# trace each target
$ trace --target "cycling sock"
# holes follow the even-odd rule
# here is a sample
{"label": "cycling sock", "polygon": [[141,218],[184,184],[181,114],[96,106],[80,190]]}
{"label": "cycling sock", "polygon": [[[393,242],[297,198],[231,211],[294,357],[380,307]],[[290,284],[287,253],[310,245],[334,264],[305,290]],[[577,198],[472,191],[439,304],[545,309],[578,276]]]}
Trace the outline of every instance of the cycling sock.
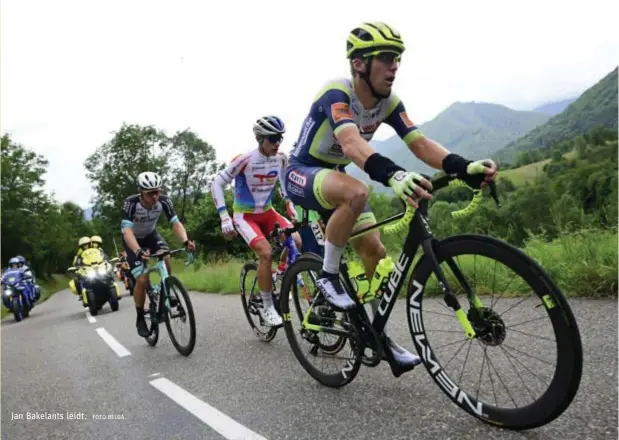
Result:
{"label": "cycling sock", "polygon": [[269,307],[274,306],[272,296],[270,292],[260,292],[263,303],[263,308],[265,309]]}
{"label": "cycling sock", "polygon": [[339,274],[339,266],[340,260],[345,248],[344,246],[338,246],[327,240],[325,242],[324,254],[323,271],[332,274]]}
{"label": "cycling sock", "polygon": [[137,317],[138,320],[143,319],[144,319],[144,309],[142,308],[136,307],[136,311]]}

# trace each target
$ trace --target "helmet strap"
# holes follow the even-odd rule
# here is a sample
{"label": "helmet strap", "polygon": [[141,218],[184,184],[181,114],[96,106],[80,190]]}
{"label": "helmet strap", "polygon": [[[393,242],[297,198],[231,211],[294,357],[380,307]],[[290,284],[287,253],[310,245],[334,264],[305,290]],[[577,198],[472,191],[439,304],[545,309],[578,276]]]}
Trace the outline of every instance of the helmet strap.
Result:
{"label": "helmet strap", "polygon": [[360,77],[365,81],[373,96],[379,101],[388,97],[388,95],[384,95],[377,92],[373,86],[370,79],[372,66],[374,58],[373,56],[368,57],[367,67],[364,73],[360,73]]}

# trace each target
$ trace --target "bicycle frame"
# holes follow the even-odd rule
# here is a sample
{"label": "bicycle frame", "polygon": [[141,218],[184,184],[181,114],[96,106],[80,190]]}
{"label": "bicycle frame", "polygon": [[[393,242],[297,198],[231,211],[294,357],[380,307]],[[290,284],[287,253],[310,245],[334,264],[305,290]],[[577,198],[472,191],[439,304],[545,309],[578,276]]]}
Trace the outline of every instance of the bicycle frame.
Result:
{"label": "bicycle frame", "polygon": [[[167,310],[171,309],[168,292],[165,281],[169,276],[169,272],[165,263],[165,257],[184,250],[183,248],[171,251],[167,251],[160,255],[155,254],[150,257],[156,257],[159,261],[153,266],[145,269],[142,275],[146,274],[148,277],[147,295],[151,290],[154,293],[160,293],[160,299],[158,306],[157,314],[159,315],[163,309]],[[155,272],[156,271],[160,274],[162,290],[160,292],[154,287],[152,285],[150,281],[150,273]]]}
{"label": "bicycle frame", "polygon": [[[432,246],[437,242],[430,229],[427,220],[427,213],[428,201],[424,199],[419,202],[419,206],[408,225],[408,232],[400,253],[383,294],[379,300],[379,305],[373,320],[370,320],[368,314],[356,295],[351,295],[356,303],[358,308],[348,314],[359,335],[365,338],[376,351],[378,356],[382,352],[386,357],[391,367],[394,376],[398,377],[408,370],[401,367],[395,361],[390,350],[386,349],[384,340],[376,338],[382,334],[395,305],[395,299],[398,295],[404,283],[418,249],[421,246],[425,255],[433,262],[435,274],[438,278],[444,297],[445,302],[454,312],[468,338],[474,338],[476,334],[466,314],[451,289],[439,264]],[[408,215],[413,208],[407,206],[406,212],[399,213],[380,222],[351,234],[349,240],[353,239],[367,232],[381,228]],[[454,264],[449,264],[457,278],[466,288],[470,303],[477,308],[484,306],[479,299],[471,290],[459,269]],[[348,275],[348,265],[343,257],[340,263],[340,271],[349,293],[355,291]],[[446,175],[432,181],[434,192],[451,184],[455,177]],[[468,207],[458,212],[461,213],[469,210],[471,205],[481,202],[481,192],[479,192]],[[362,330],[363,323],[369,323],[372,338],[367,340],[367,333]],[[319,327],[320,331],[342,335],[344,331]],[[490,185],[491,193],[498,205],[499,204],[494,185]],[[304,319],[304,327],[309,315],[309,310]],[[375,342],[379,342],[379,346],[373,346]],[[399,224],[407,223],[406,219]]]}

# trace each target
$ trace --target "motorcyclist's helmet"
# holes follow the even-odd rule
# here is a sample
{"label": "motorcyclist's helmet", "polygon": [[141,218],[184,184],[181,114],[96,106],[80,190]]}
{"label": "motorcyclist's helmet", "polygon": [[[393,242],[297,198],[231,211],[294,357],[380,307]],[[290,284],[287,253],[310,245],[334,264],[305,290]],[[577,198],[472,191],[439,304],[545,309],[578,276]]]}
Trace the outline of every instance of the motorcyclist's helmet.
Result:
{"label": "motorcyclist's helmet", "polygon": [[85,250],[90,247],[91,243],[91,238],[86,236],[82,237],[81,237],[78,242],[78,246],[83,250]]}
{"label": "motorcyclist's helmet", "polygon": [[18,261],[18,267],[24,267],[22,266],[26,265],[26,260],[23,256],[19,255],[15,257]]}
{"label": "motorcyclist's helmet", "polygon": [[90,236],[91,247],[96,248],[101,248],[102,246],[102,239],[100,236],[96,235],[95,235],[91,237]]}

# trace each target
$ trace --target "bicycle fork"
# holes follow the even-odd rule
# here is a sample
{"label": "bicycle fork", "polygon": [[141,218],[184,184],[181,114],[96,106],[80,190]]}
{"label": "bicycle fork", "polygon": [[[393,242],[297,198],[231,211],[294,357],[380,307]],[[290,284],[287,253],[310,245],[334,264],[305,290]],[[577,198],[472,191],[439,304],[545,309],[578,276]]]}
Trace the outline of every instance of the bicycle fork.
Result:
{"label": "bicycle fork", "polygon": [[[427,239],[422,242],[422,247],[425,254],[429,256],[433,264],[435,273],[442,291],[445,303],[454,311],[455,315],[463,330],[468,339],[472,339],[476,337],[476,333],[467,315],[463,309],[449,285],[441,268],[433,248],[433,239]],[[479,310],[485,306],[468,283],[453,259],[448,259],[447,263],[457,279],[465,290],[472,307]]]}

